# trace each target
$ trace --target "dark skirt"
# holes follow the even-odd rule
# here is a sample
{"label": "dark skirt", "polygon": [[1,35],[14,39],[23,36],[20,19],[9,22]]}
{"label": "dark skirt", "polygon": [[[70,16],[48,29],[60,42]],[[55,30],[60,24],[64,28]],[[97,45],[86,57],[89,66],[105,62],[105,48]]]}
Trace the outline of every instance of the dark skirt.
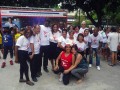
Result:
{"label": "dark skirt", "polygon": [[50,46],[49,50],[50,52],[49,59],[51,60],[52,59],[56,59],[57,58],[59,54],[59,50],[57,46],[57,43],[50,42]]}

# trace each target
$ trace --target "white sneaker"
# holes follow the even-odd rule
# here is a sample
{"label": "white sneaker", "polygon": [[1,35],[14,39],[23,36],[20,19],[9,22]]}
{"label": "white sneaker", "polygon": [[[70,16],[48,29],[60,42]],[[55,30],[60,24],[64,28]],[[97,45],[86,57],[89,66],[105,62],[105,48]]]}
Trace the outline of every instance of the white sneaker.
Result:
{"label": "white sneaker", "polygon": [[100,66],[97,66],[97,69],[100,70]]}
{"label": "white sneaker", "polygon": [[89,64],[90,69],[92,66],[92,64]]}
{"label": "white sneaker", "polygon": [[63,73],[61,73],[60,76],[59,81],[61,82],[63,79]]}

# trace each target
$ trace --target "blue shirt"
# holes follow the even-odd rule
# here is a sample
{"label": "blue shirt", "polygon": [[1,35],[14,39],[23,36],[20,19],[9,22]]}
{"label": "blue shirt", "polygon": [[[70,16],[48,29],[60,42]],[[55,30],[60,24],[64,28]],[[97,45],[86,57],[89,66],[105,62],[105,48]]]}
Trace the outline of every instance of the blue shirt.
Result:
{"label": "blue shirt", "polygon": [[13,46],[13,38],[11,34],[3,34],[2,40],[3,42],[3,46]]}

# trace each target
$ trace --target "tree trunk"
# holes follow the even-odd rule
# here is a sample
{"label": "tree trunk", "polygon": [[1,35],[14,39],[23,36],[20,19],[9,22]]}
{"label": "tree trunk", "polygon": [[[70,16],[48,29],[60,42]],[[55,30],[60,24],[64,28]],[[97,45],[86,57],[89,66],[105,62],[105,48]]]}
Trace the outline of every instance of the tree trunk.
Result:
{"label": "tree trunk", "polygon": [[97,24],[90,14],[87,12],[86,13],[89,20],[90,18],[90,22],[91,21],[93,25],[97,26]]}
{"label": "tree trunk", "polygon": [[95,27],[100,27],[102,24],[102,15],[98,14],[97,15],[98,21],[97,23],[87,11],[86,13],[88,18],[89,18],[93,25],[97,26]]}

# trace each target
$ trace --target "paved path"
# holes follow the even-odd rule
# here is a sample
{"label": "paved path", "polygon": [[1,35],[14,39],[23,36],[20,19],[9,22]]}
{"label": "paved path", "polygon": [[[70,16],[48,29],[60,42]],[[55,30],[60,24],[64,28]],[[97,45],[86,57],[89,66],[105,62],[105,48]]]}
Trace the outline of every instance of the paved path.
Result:
{"label": "paved path", "polygon": [[[17,82],[19,81],[19,64],[15,64],[12,66],[11,67],[8,60],[7,63],[7,67],[6,67],[3,69],[0,68],[0,90],[120,90],[120,64],[116,65],[118,66],[112,67],[107,65],[107,64],[108,63],[103,60],[101,60],[101,71],[98,71],[95,67],[95,66],[89,69],[89,71],[86,77],[84,82],[80,84],[75,84],[76,81],[73,77],[70,81],[70,84],[67,86],[65,86],[62,84],[63,83],[58,81],[58,76],[54,74],[53,73],[49,67],[49,73],[44,73],[46,72],[42,71],[43,75],[39,78],[37,84],[36,82],[34,86],[30,86],[22,83]],[[0,60],[0,66],[2,61],[3,60]],[[50,63],[49,66],[50,67]]]}

